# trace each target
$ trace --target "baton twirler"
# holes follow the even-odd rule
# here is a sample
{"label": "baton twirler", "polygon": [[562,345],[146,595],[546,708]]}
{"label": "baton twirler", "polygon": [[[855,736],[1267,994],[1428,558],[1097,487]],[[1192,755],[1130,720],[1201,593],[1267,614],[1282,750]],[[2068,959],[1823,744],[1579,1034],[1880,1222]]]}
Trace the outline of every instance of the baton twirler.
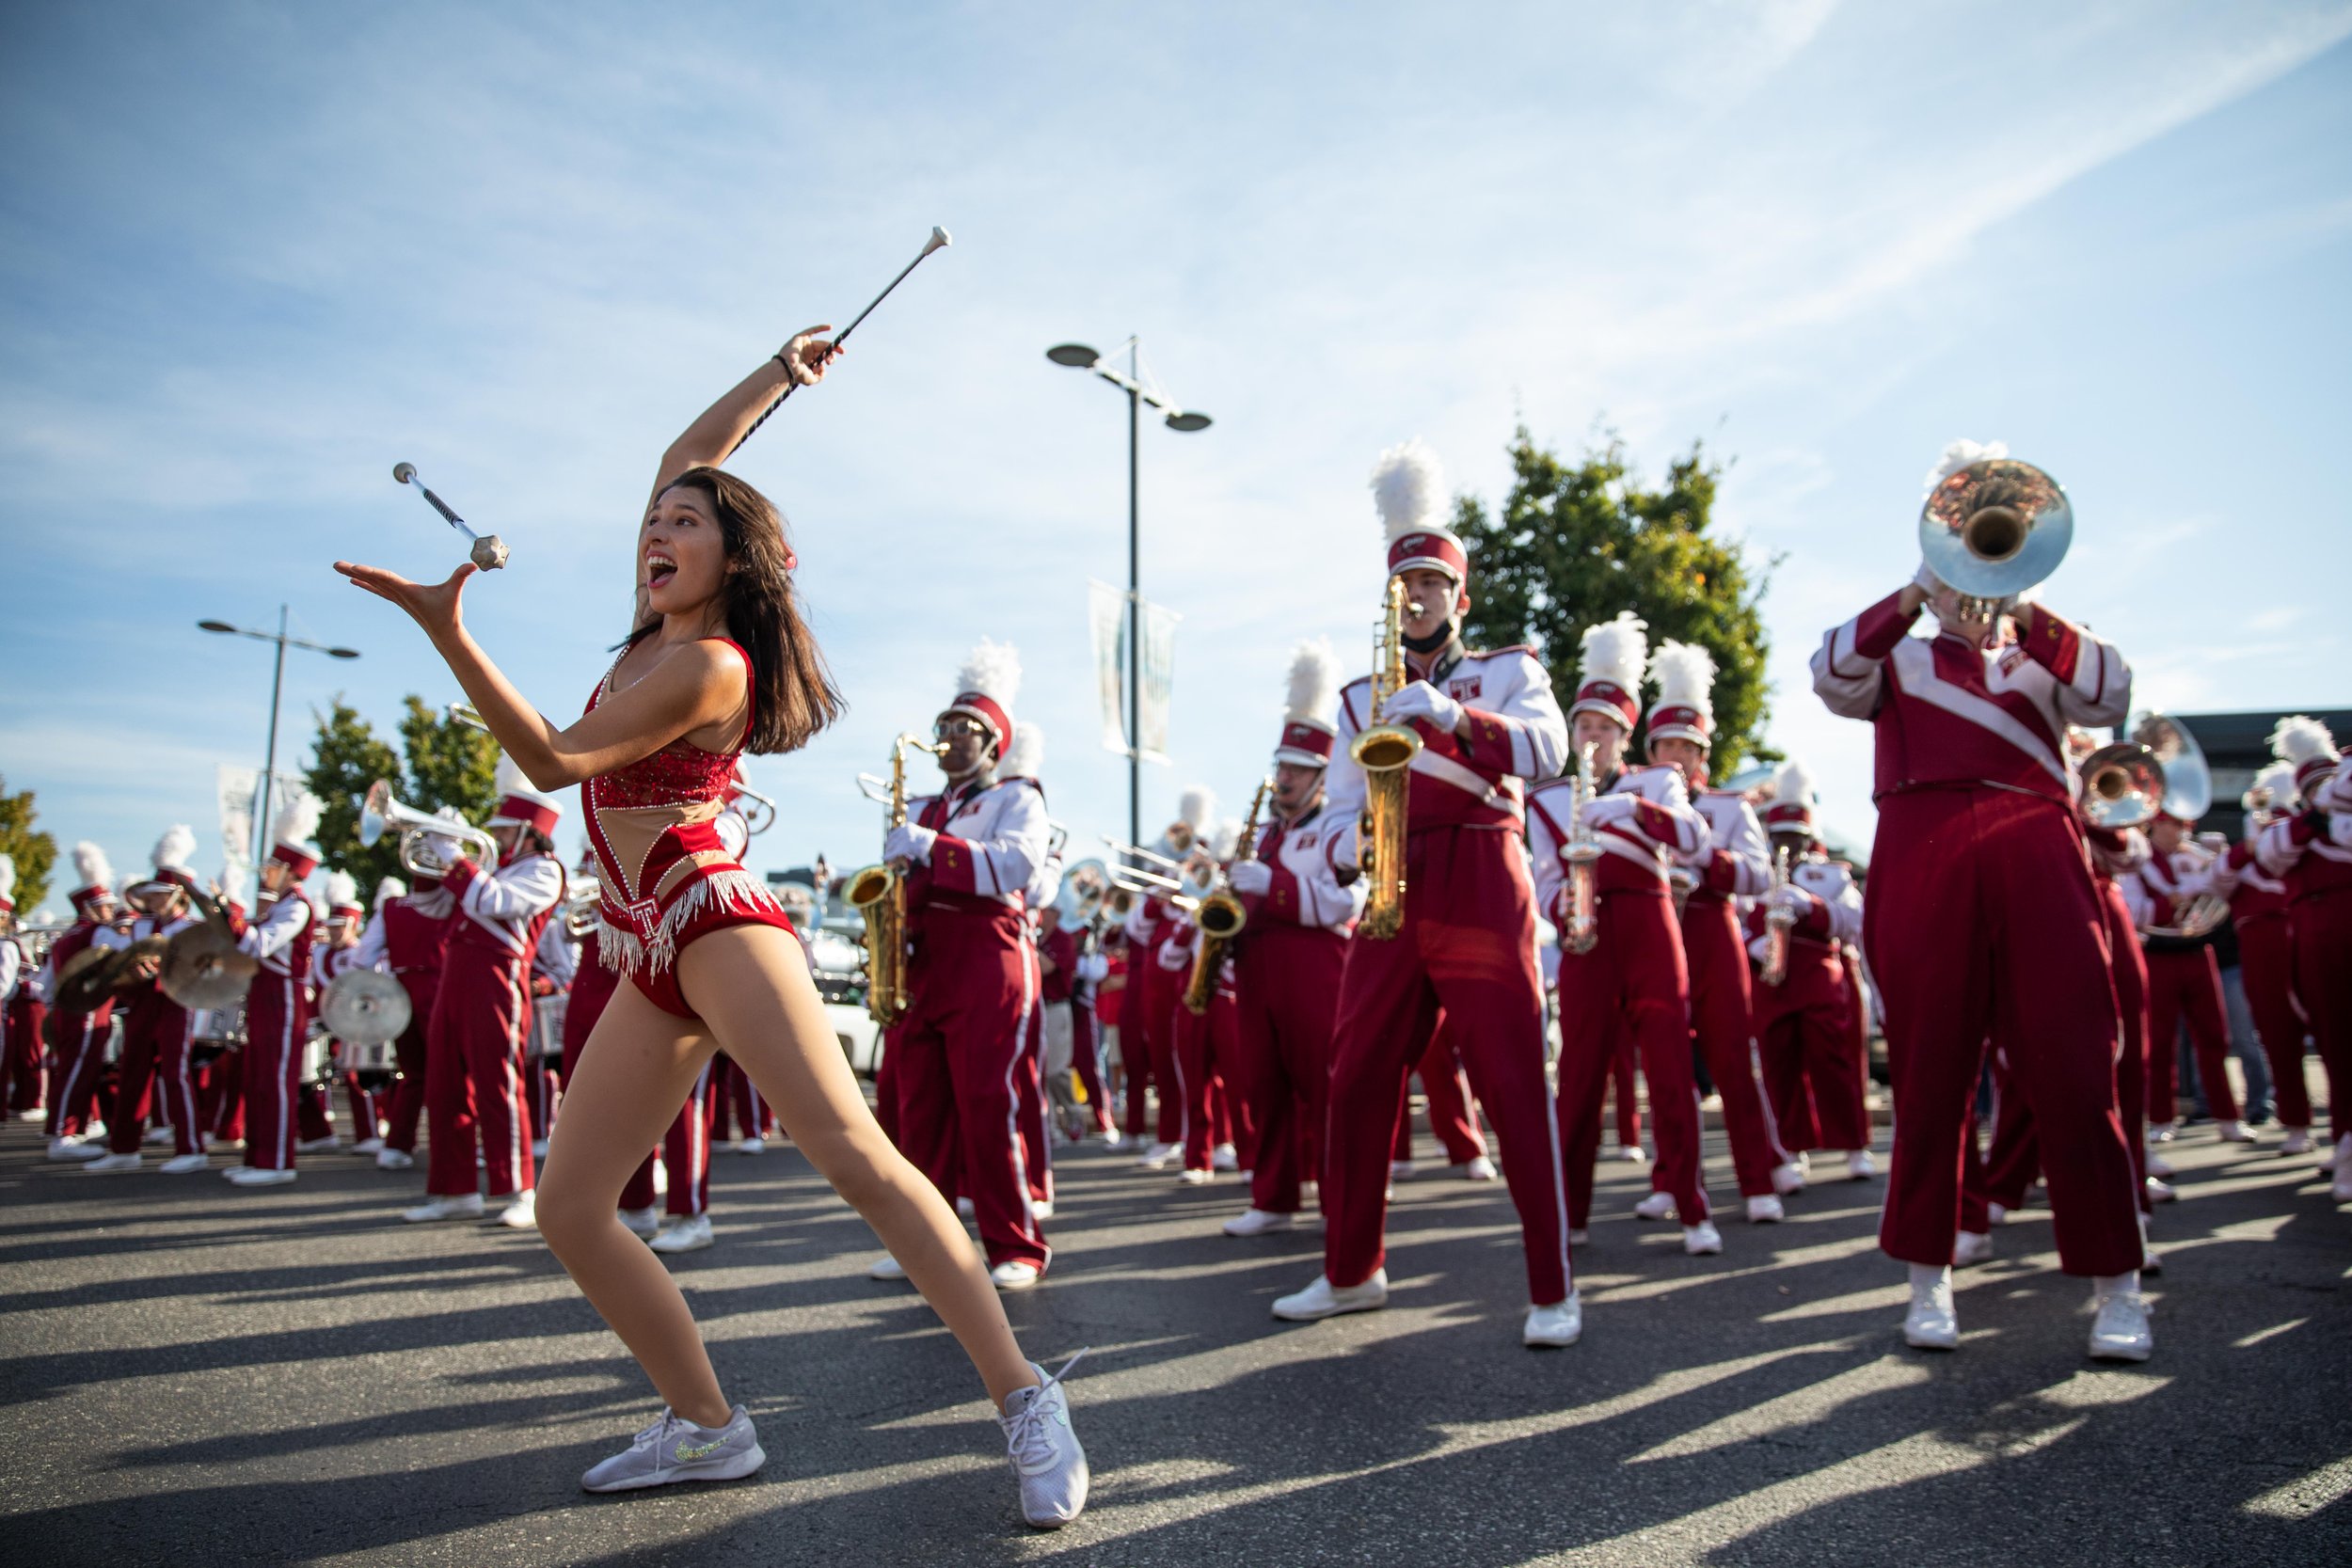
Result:
{"label": "baton twirler", "polygon": [[[930,254],[950,245],[950,237],[944,228],[934,227],[921,251],[832,341],[833,348],[841,345],[862,322]],[[800,383],[793,379],[728,451],[729,458],[797,388]]]}
{"label": "baton twirler", "polygon": [[422,482],[415,466],[406,462],[396,463],[392,472],[396,483],[415,485],[431,507],[456,531],[473,542],[469,555],[473,563],[481,570],[496,570],[506,564],[510,553],[498,535],[479,535],[445,502]]}

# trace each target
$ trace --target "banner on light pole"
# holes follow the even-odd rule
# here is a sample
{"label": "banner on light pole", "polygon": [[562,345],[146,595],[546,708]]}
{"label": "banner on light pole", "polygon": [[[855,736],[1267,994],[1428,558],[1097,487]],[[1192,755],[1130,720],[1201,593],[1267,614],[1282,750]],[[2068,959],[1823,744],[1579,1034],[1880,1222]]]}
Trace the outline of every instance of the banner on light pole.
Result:
{"label": "banner on light pole", "polygon": [[[223,764],[216,767],[216,788],[220,832],[225,853],[230,846],[242,841],[246,847],[243,859],[249,870],[269,855],[268,825],[257,822],[262,769]],[[279,772],[273,775],[272,800],[274,807],[309,789],[306,777]]]}
{"label": "banner on light pole", "polygon": [[1139,695],[1139,752],[1145,760],[1164,764],[1168,762],[1170,714],[1172,705],[1173,648],[1176,626],[1182,616],[1164,607],[1145,601],[1142,606],[1142,641]]}
{"label": "banner on light pole", "polygon": [[1128,750],[1124,720],[1122,673],[1126,660],[1126,594],[1112,585],[1089,578],[1089,586],[1090,640],[1100,711],[1102,743],[1105,749],[1123,755]]}
{"label": "banner on light pole", "polygon": [[1145,599],[1141,603],[1142,641],[1138,699],[1139,746],[1127,735],[1124,677],[1135,663],[1128,645],[1130,594],[1109,584],[1089,578],[1089,626],[1104,748],[1125,756],[1133,746],[1143,760],[1167,764],[1172,693],[1175,628],[1181,615]]}

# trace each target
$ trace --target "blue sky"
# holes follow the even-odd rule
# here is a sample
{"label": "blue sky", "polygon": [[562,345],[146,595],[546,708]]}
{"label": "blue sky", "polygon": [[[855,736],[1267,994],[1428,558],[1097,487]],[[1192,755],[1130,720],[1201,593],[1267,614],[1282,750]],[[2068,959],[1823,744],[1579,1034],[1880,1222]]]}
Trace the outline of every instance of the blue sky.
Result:
{"label": "blue sky", "polygon": [[300,628],[366,657],[289,661],[287,742],[336,691],[388,726],[402,694],[456,695],[419,635],[328,572],[338,555],[433,574],[455,562],[454,538],[388,477],[405,457],[516,557],[469,596],[476,633],[550,714],[575,712],[625,624],[632,526],[656,458],[678,427],[796,327],[850,315],[943,223],[957,237],[860,334],[836,380],[780,414],[738,463],[793,519],[806,593],[853,711],[806,753],[753,765],[784,811],[755,864],[866,859],[880,829],[851,778],[944,702],[958,657],[983,633],[1019,643],[1029,668],[1020,712],[1046,725],[1052,807],[1082,838],[1124,821],[1124,763],[1095,743],[1084,582],[1124,576],[1124,412],[1112,390],[1044,361],[1049,343],[1141,336],[1168,388],[1218,421],[1200,436],[1144,430],[1145,590],[1182,613],[1172,768],[1146,770],[1147,822],[1200,779],[1238,808],[1272,741],[1288,647],[1313,634],[1361,658],[1381,569],[1365,475],[1381,448],[1418,434],[1440,451],[1455,487],[1499,499],[1514,422],[1564,448],[1613,427],[1651,473],[1696,436],[1730,461],[1721,521],[1781,564],[1765,605],[1776,686],[1771,738],[1814,764],[1832,819],[1867,832],[1868,735],[1811,698],[1804,664],[1822,630],[1909,576],[1920,477],[1948,437],[2003,438],[2069,485],[2078,544],[2045,596],[2118,641],[2140,672],[2139,702],[2179,708],[2344,704],[2346,348],[2352,348],[2352,5],[1788,4],[1452,7],[129,6],[10,8],[0,28],[0,513],[14,570],[0,629],[0,773],[40,792],[43,826],[135,864],[167,821],[190,820],[215,860],[214,765],[261,760],[268,650],[196,631],[199,616],[263,625],[287,601]]}

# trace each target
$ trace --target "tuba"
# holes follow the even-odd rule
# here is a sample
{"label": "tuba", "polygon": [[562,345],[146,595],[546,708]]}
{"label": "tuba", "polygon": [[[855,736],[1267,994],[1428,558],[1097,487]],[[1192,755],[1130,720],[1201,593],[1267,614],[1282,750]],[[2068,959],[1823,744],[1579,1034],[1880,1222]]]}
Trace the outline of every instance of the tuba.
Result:
{"label": "tuba", "polygon": [[1564,853],[1567,870],[1568,915],[1566,926],[1560,935],[1563,950],[1575,954],[1590,953],[1597,940],[1597,863],[1601,851],[1584,816],[1584,808],[1595,795],[1594,747],[1589,744],[1580,749],[1570,796],[1566,843]]}
{"label": "tuba", "polygon": [[2007,601],[2051,576],[2068,552],[2074,526],[2071,503],[2056,479],[2032,465],[2007,458],[1990,458],[1972,463],[1942,480],[1927,496],[1917,524],[1922,560],[1934,576],[1961,594],[1961,611],[1974,619],[1988,619]]}
{"label": "tuba", "polygon": [[2153,711],[2142,715],[2132,730],[2132,739],[2149,750],[2159,766],[2162,784],[2160,809],[2166,815],[2189,822],[2204,816],[2212,805],[2211,773],[2200,746],[2186,728],[2163,712]]}
{"label": "tuba", "polygon": [[374,846],[389,830],[399,832],[399,859],[405,868],[421,877],[440,878],[451,869],[426,842],[434,835],[454,838],[472,851],[474,860],[494,866],[500,857],[497,843],[485,832],[456,817],[435,815],[403,804],[393,795],[390,781],[379,779],[372,784],[363,799],[357,834],[363,848]]}
{"label": "tuba", "polygon": [[[867,1012],[875,1022],[887,1027],[901,1019],[908,1008],[908,951],[904,869],[893,862],[865,867],[847,879],[845,900],[864,917],[866,952]],[[943,747],[904,732],[893,741],[886,831],[902,827],[906,820],[905,755],[910,748],[937,753]]]}
{"label": "tuba", "polygon": [[[1773,896],[1766,912],[1766,947],[1760,975],[1763,984],[1777,987],[1786,981],[1795,914]],[[1789,850],[1785,847],[1777,851],[1772,868],[1770,895],[1776,895],[1789,885]]]}
{"label": "tuba", "polygon": [[[1202,935],[1182,1000],[1186,1009],[1197,1016],[1206,1012],[1228,951],[1247,924],[1247,909],[1231,890],[1229,877],[1220,875],[1211,892],[1202,897],[1194,917]],[[1235,849],[1235,863],[1254,859],[1259,821],[1272,780],[1261,779]]]}
{"label": "tuba", "polygon": [[1409,768],[1423,745],[1418,735],[1407,727],[1382,722],[1382,705],[1406,684],[1403,637],[1407,607],[1402,578],[1390,578],[1373,676],[1370,725],[1351,742],[1351,756],[1364,773],[1366,795],[1359,824],[1360,867],[1370,885],[1367,903],[1357,934],[1374,940],[1393,940],[1403,926]]}
{"label": "tuba", "polygon": [[2079,768],[2084,786],[2077,809],[2085,823],[2096,828],[2117,831],[2142,826],[2155,815],[2167,790],[2167,771],[2151,748],[2137,741],[2121,741],[2099,748],[2085,758]]}

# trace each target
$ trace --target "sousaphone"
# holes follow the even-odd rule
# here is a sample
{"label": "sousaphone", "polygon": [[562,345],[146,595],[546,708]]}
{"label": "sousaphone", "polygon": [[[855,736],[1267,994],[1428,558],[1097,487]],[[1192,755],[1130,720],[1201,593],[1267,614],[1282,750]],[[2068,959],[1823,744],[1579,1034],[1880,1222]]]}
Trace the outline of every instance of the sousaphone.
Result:
{"label": "sousaphone", "polygon": [[2035,466],[2008,458],[1988,458],[1970,464],[1944,479],[1927,495],[1918,522],[1919,546],[1927,568],[1963,597],[1962,609],[1982,619],[1998,604],[2044,580],[2057,569],[2070,547],[2074,525],[2071,503],[2058,482]]}
{"label": "sousaphone", "polygon": [[2204,817],[2212,806],[2212,776],[2201,748],[2185,726],[2165,713],[2153,711],[2144,714],[2132,729],[2132,738],[2148,749],[2161,768],[2162,787],[2161,810],[2167,815],[2187,822]]}

